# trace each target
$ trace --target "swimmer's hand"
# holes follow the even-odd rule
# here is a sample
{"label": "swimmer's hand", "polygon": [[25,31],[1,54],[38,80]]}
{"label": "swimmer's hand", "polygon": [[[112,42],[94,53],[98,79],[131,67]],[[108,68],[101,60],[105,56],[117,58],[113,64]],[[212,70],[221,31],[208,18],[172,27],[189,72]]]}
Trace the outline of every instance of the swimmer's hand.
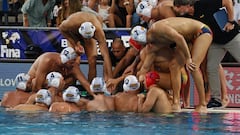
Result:
{"label": "swimmer's hand", "polygon": [[134,70],[133,66],[128,66],[124,71],[123,75],[124,74],[134,74]]}
{"label": "swimmer's hand", "polygon": [[142,94],[138,94],[137,96],[142,99],[145,98],[145,95],[141,93]]}
{"label": "swimmer's hand", "polygon": [[114,93],[115,89],[116,91],[117,85],[118,85],[120,81],[116,78],[117,79],[108,79],[106,82],[106,86],[108,90],[110,93]]}
{"label": "swimmer's hand", "polygon": [[138,79],[140,83],[144,82],[145,75],[144,74],[140,74],[138,78]]}
{"label": "swimmer's hand", "polygon": [[192,72],[196,70],[196,64],[192,62],[192,59],[191,58],[187,60],[186,65],[187,70]]}
{"label": "swimmer's hand", "polygon": [[84,54],[85,54],[85,50],[83,46],[76,46],[75,49],[76,53],[80,56]]}
{"label": "swimmer's hand", "polygon": [[75,46],[74,46],[76,53],[80,56],[84,54],[85,54],[85,50],[83,46],[80,42],[79,40]]}

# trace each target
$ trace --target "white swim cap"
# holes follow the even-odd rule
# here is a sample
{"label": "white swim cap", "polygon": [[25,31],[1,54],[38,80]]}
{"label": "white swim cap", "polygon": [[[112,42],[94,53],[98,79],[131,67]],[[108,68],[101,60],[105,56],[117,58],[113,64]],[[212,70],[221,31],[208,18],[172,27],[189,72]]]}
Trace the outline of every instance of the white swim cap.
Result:
{"label": "white swim cap", "polygon": [[149,3],[152,7],[156,7],[158,4],[158,0],[143,0],[141,1],[145,1]]}
{"label": "white swim cap", "polygon": [[91,91],[94,92],[105,92],[106,90],[106,85],[103,78],[101,77],[95,77],[92,81],[90,87]]}
{"label": "white swim cap", "polygon": [[15,81],[16,88],[17,88],[21,90],[24,90],[25,91],[27,87],[27,82],[30,78],[30,76],[28,74],[24,73],[20,73],[16,76]]}
{"label": "white swim cap", "polygon": [[43,103],[49,106],[50,106],[51,102],[52,101],[50,92],[46,89],[40,89],[36,94],[35,102],[38,103]]}
{"label": "white swim cap", "polygon": [[61,61],[63,64],[70,60],[74,59],[78,56],[77,55],[75,51],[72,47],[68,47],[64,48],[61,52],[60,57],[61,57]]}
{"label": "white swim cap", "polygon": [[90,22],[85,22],[83,23],[82,23],[79,29],[79,33],[85,38],[92,38],[94,35],[95,29],[96,29],[94,25]]}
{"label": "white swim cap", "polygon": [[143,1],[139,3],[136,9],[136,13],[139,14],[146,16],[150,18],[151,16],[151,11],[153,7],[153,6],[148,3],[149,2]]}
{"label": "white swim cap", "polygon": [[80,99],[80,94],[79,89],[73,86],[69,86],[63,93],[63,100],[67,102],[73,102],[77,103]]}
{"label": "white swim cap", "polygon": [[56,72],[52,72],[48,73],[48,74],[46,78],[48,83],[48,87],[53,87],[58,88],[60,84],[61,80],[63,77],[61,74],[62,73]]}
{"label": "white swim cap", "polygon": [[134,91],[139,89],[140,87],[140,83],[136,77],[137,76],[132,75],[128,75],[124,80],[123,89],[125,91]]}
{"label": "white swim cap", "polygon": [[130,35],[132,39],[138,42],[145,43],[146,43],[146,39],[147,41],[146,37],[147,33],[147,29],[141,26],[135,26],[131,31],[131,35]]}

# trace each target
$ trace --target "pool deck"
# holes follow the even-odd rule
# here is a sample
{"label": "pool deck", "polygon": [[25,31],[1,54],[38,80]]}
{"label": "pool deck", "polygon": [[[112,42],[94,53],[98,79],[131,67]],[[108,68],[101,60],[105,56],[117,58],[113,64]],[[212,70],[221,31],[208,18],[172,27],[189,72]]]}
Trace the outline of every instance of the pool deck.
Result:
{"label": "pool deck", "polygon": [[[207,109],[208,111],[208,113],[240,113],[240,108],[211,108]],[[185,108],[180,111],[185,112],[193,112],[194,110],[194,108],[186,109]]]}

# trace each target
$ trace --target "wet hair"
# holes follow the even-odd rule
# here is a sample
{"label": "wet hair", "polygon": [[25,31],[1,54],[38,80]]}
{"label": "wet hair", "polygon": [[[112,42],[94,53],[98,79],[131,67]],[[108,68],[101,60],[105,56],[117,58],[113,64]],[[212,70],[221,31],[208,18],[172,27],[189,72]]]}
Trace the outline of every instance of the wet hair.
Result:
{"label": "wet hair", "polygon": [[190,6],[194,5],[194,3],[198,0],[174,0],[173,2],[174,6],[179,6],[192,5]]}

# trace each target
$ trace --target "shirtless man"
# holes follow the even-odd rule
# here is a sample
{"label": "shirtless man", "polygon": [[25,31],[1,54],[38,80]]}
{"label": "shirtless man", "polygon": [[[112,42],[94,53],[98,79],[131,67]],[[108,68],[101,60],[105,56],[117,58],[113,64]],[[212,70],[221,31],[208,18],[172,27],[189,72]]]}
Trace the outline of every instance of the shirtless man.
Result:
{"label": "shirtless man", "polygon": [[76,112],[80,112],[82,110],[80,106],[78,106],[78,102],[80,101],[80,93],[78,89],[79,88],[77,88],[73,86],[69,86],[66,90],[65,89],[62,95],[63,100],[64,98],[64,102],[56,102],[52,103],[52,104],[49,109],[49,112],[58,112],[65,113]]}
{"label": "shirtless man", "polygon": [[[220,90],[226,91],[226,88],[223,83],[226,83],[224,76],[224,72],[221,66],[221,62],[224,55],[228,52],[234,57],[236,61],[240,62],[240,55],[239,51],[240,47],[238,43],[240,42],[240,36],[239,31],[237,27],[236,28],[237,24],[234,20],[234,16],[235,10],[234,12],[232,0],[210,0],[212,1],[204,0],[199,0],[195,1],[189,0],[174,0],[174,9],[178,14],[190,17],[198,20],[206,24],[210,27],[213,32],[213,40],[212,44],[209,48],[207,56],[207,61],[205,69],[206,82],[209,83],[209,90],[211,90],[211,97],[207,105],[208,108],[217,107],[222,107],[226,105],[229,101],[228,97],[225,92],[222,96]],[[223,29],[219,27],[213,15],[217,10],[218,12],[220,8],[224,8],[227,13],[227,21]]]}
{"label": "shirtless man", "polygon": [[72,83],[76,79],[80,81],[80,82],[90,95],[94,94],[90,91],[89,87],[90,85],[89,83],[82,72],[79,67],[79,65],[76,61],[77,54],[75,52],[73,48],[69,47],[66,48],[61,51],[61,54],[53,52],[48,52],[43,54],[38,57],[32,65],[28,72],[29,75],[31,80],[34,79],[33,84],[32,91],[35,92],[42,88],[46,86],[45,82],[47,74],[53,71],[54,71],[58,72],[62,74],[65,80],[66,86],[67,86]]}
{"label": "shirtless man", "polygon": [[138,95],[140,91],[140,83],[137,79],[136,76],[132,75],[128,75],[124,80],[123,89],[125,91],[117,93],[114,97],[115,107],[115,111],[122,112],[138,112]]}
{"label": "shirtless man", "polygon": [[95,95],[93,100],[89,100],[86,105],[86,110],[89,111],[99,111],[103,112],[108,111],[114,111],[114,99],[107,90],[106,87],[106,85],[103,79],[104,78],[99,77],[95,77],[91,83],[90,88]]}
{"label": "shirtless man", "polygon": [[40,89],[36,94],[35,102],[32,104],[20,104],[11,109],[7,109],[10,110],[26,111],[48,111],[48,109],[52,102],[51,96],[50,92],[46,89]]}
{"label": "shirtless man", "polygon": [[[199,97],[199,105],[195,109],[195,111],[202,112],[206,112],[207,110],[206,108],[203,78],[201,73],[199,67],[205,57],[205,56],[212,41],[212,34],[210,29],[204,24],[198,21],[191,19],[187,18],[175,17],[164,19],[156,22],[152,25],[148,31],[147,36],[147,43],[154,48],[147,51],[152,52],[151,55],[147,55],[146,59],[141,69],[141,73],[142,75],[149,71],[152,61],[156,55],[157,51],[164,47],[171,45],[176,45],[176,52],[181,52],[186,59],[186,68],[191,72],[197,88]],[[180,86],[180,70],[173,69],[176,62],[173,62],[170,70],[171,78],[178,78],[173,80],[172,79],[173,88],[173,92],[178,93]],[[179,98],[174,97],[173,106],[176,110],[180,110]],[[192,47],[190,52],[190,48],[187,43],[192,43]],[[143,76],[139,78],[144,78]]]}
{"label": "shirtless man", "polygon": [[171,99],[168,93],[162,89],[157,85],[157,82],[159,82],[160,77],[158,73],[154,71],[151,71],[147,73],[144,80],[144,85],[147,91],[146,97],[144,94],[139,94],[138,97],[138,112],[150,112],[150,111],[158,113],[171,113],[172,111],[171,103],[172,103]]}
{"label": "shirtless man", "polygon": [[146,36],[141,34],[145,33],[144,34],[146,33],[147,29],[141,26],[135,26],[131,31],[131,37],[129,41],[130,47],[127,53],[121,60],[117,65],[114,70],[113,73],[114,77],[116,77],[116,74],[127,67],[132,64],[133,61],[138,55],[140,51],[144,46],[146,41]]}
{"label": "shirtless man", "polygon": [[46,78],[48,86],[49,87],[47,87],[49,91],[52,96],[52,102],[58,102],[63,101],[62,94],[65,86],[65,82],[63,77],[61,73],[57,72],[50,72],[47,76]]}
{"label": "shirtless man", "polygon": [[89,69],[88,77],[88,81],[91,82],[94,77],[96,77],[96,65],[97,49],[96,42],[97,40],[100,50],[102,57],[103,55],[104,65],[104,79],[107,80],[112,77],[112,67],[108,51],[108,47],[107,47],[105,34],[103,30],[102,25],[99,21],[96,16],[90,13],[82,12],[78,12],[72,14],[64,21],[62,23],[59,27],[59,29],[61,33],[69,42],[69,46],[73,47],[79,55],[83,53],[85,50],[88,59]]}
{"label": "shirtless man", "polygon": [[[185,68],[180,65],[184,65],[185,58],[180,58],[179,55],[177,55],[175,56],[174,48],[165,47],[158,51],[158,52],[155,58],[154,59],[152,66],[150,70],[153,70],[157,72],[161,76],[161,80],[157,82],[158,87],[159,87],[172,93],[172,86],[170,74],[170,62],[178,56],[178,59],[181,59],[176,61],[180,62],[181,60],[182,64],[181,62],[178,67],[182,67],[182,68],[178,70],[181,70],[181,90],[179,94],[182,93],[183,105],[184,108],[190,107],[190,83],[189,75]],[[147,45],[146,47],[141,50],[140,55],[140,61],[138,64],[136,69],[137,71],[141,69],[146,57],[148,54],[148,50],[150,46]]]}
{"label": "shirtless man", "polygon": [[122,42],[121,38],[115,38],[113,41],[112,45],[109,51],[110,56],[113,69],[113,75],[114,79],[116,77],[118,77],[123,73],[124,69],[124,68],[121,70],[116,72],[114,69],[115,69],[115,68],[118,64],[124,57],[127,53],[130,47],[125,47],[123,41]]}
{"label": "shirtless man", "polygon": [[22,104],[26,102],[31,95],[31,85],[28,81],[30,77],[28,74],[23,73],[19,73],[16,77],[15,79],[15,83],[16,89],[15,91],[9,91],[5,93],[2,99],[1,106],[6,107],[13,107],[19,104]]}

